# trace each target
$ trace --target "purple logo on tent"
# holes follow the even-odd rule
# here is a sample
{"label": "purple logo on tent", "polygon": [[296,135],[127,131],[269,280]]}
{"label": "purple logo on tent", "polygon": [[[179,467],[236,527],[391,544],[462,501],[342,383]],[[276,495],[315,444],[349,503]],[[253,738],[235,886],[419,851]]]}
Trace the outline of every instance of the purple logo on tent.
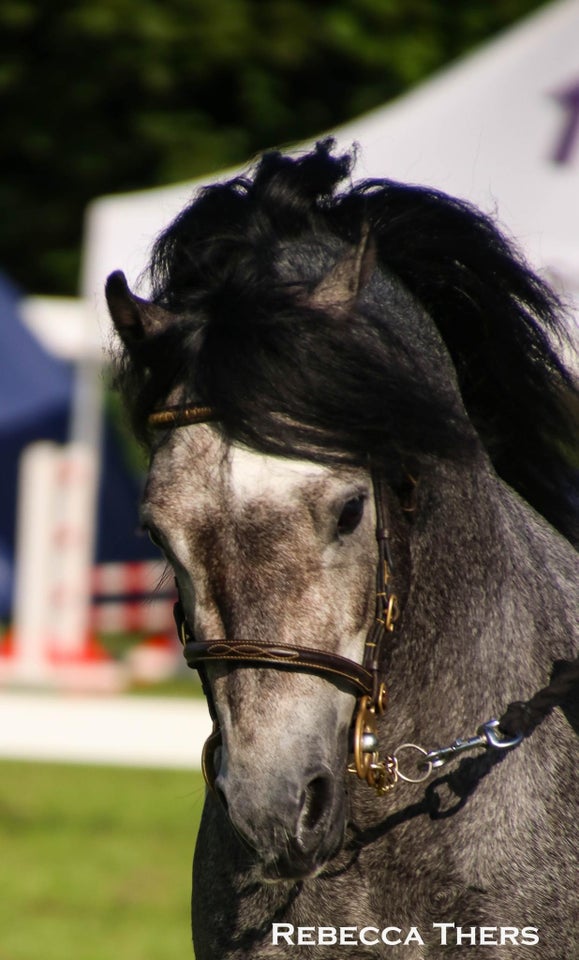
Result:
{"label": "purple logo on tent", "polygon": [[576,80],[566,87],[556,92],[552,95],[564,109],[564,124],[552,155],[552,161],[562,165],[570,163],[577,143],[579,132],[579,80]]}

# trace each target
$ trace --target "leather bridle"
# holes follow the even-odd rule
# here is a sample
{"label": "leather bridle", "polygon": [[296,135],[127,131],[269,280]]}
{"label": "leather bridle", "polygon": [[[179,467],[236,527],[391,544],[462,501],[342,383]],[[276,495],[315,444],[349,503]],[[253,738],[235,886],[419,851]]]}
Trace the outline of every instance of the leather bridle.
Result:
{"label": "leather bridle", "polygon": [[[373,473],[373,479],[378,555],[376,582],[375,613],[365,641],[362,663],[323,650],[291,644],[273,643],[247,639],[232,639],[196,640],[186,618],[180,598],[175,605],[175,620],[187,664],[198,671],[215,728],[204,747],[203,770],[208,785],[212,787],[214,779],[212,757],[220,742],[219,724],[205,667],[207,663],[225,662],[244,667],[262,667],[312,673],[321,676],[338,686],[350,689],[358,698],[352,721],[354,762],[348,769],[381,793],[389,789],[388,770],[377,754],[376,718],[385,711],[388,690],[381,676],[386,638],[394,629],[399,616],[399,602],[393,587],[394,564],[392,558],[387,517],[385,484],[379,474]],[[149,425],[160,430],[217,420],[217,413],[208,406],[193,406],[184,408],[169,408],[152,413],[148,419]]]}
{"label": "leather bridle", "polygon": [[[429,751],[415,744],[401,744],[395,752],[381,759],[378,751],[377,718],[386,709],[387,687],[381,677],[387,636],[394,630],[400,613],[398,599],[393,587],[394,570],[387,521],[386,486],[380,475],[374,472],[372,476],[375,502],[378,557],[376,584],[375,613],[365,641],[362,663],[321,650],[286,644],[275,644],[245,639],[197,641],[187,622],[180,599],[175,605],[175,619],[187,663],[198,671],[214,725],[203,751],[203,774],[211,789],[214,784],[213,754],[222,741],[218,719],[205,667],[207,662],[227,662],[242,666],[255,666],[314,673],[339,686],[349,688],[358,698],[352,720],[352,750],[354,759],[347,769],[381,794],[388,792],[399,779],[419,784],[434,770],[456,757],[476,749],[509,750],[517,746],[558,706],[564,709],[577,700],[579,685],[579,660],[556,661],[550,683],[535,693],[528,701],[512,701],[498,720],[492,719],[480,725],[475,736],[465,739],[460,737],[447,747],[439,747]],[[218,420],[217,412],[209,406],[192,406],[183,408],[169,408],[152,413],[148,419],[149,426],[160,429]],[[397,755],[404,749],[418,751],[424,771],[418,777],[402,774]],[[417,482],[409,476],[413,501]],[[412,502],[401,509],[413,512],[417,503]]]}

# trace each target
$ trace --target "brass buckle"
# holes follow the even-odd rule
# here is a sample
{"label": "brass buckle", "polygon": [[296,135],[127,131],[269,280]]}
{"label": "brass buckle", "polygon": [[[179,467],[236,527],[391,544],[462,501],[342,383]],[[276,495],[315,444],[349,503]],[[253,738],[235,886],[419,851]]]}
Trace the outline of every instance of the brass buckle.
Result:
{"label": "brass buckle", "polygon": [[380,758],[377,741],[377,720],[376,711],[382,713],[385,706],[386,694],[385,687],[382,683],[377,699],[377,703],[373,702],[371,697],[367,695],[360,698],[354,722],[353,739],[353,747],[354,761],[348,767],[349,772],[356,775],[374,789],[378,795],[383,795],[391,790],[398,780],[397,762],[395,758],[388,756],[384,759]]}
{"label": "brass buckle", "polygon": [[393,593],[389,596],[384,625],[386,632],[393,632],[395,624],[399,617],[400,613],[397,595]]}

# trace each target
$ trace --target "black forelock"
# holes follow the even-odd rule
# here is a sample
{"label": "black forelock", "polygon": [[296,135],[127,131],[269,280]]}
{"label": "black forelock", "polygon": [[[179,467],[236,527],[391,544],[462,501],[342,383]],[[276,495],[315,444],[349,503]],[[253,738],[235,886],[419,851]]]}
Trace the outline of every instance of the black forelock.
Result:
{"label": "black forelock", "polygon": [[[576,391],[551,342],[563,331],[556,297],[524,264],[488,218],[466,204],[432,190],[381,180],[349,184],[353,156],[333,156],[331,141],[323,141],[308,155],[296,159],[273,151],[262,158],[253,175],[205,188],[156,241],[150,270],[154,299],[177,315],[175,325],[123,359],[119,379],[140,437],[147,439],[146,416],[180,385],[188,398],[216,406],[225,434],[257,448],[284,455],[395,465],[395,473],[414,457],[470,457],[475,430],[502,476],[569,536],[576,507],[572,502],[572,419],[567,409]],[[364,223],[369,225],[383,275],[397,278],[379,310],[363,301],[349,312],[312,309],[307,296],[344,250],[358,243]],[[413,334],[426,309],[452,359],[468,418],[460,410],[446,363],[418,346]],[[398,324],[389,323],[390,299],[397,300]],[[294,251],[296,276],[287,276],[288,250]],[[408,335],[401,334],[400,317],[407,321]]]}

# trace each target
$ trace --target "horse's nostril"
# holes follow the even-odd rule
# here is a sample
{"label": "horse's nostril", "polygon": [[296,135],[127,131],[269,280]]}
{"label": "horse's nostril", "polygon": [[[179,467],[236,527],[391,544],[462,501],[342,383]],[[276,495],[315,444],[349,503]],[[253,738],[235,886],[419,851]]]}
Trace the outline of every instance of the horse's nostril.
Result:
{"label": "horse's nostril", "polygon": [[329,778],[324,776],[320,776],[311,780],[302,795],[302,802],[299,821],[302,828],[310,831],[314,829],[322,818],[331,797],[331,782]]}

